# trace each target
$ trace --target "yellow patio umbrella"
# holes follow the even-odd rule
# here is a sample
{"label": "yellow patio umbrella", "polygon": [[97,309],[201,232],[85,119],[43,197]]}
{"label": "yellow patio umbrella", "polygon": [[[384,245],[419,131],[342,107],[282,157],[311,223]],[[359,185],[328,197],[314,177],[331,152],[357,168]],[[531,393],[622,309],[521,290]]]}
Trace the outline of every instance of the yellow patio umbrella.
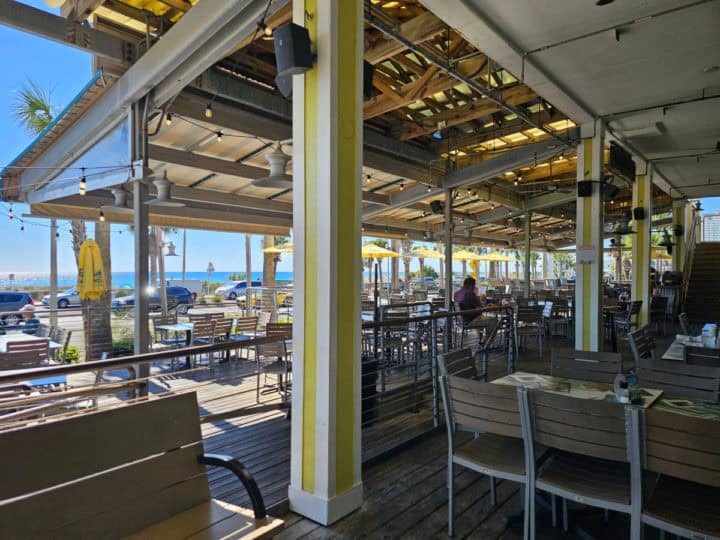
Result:
{"label": "yellow patio umbrella", "polygon": [[98,245],[93,239],[87,239],[80,247],[78,276],[77,283],[77,290],[81,299],[97,300],[107,291],[106,280],[104,272],[102,256]]}
{"label": "yellow patio umbrella", "polygon": [[414,257],[418,258],[420,266],[420,282],[422,287],[425,288],[424,275],[424,261],[426,258],[435,259],[444,259],[444,254],[432,249],[428,248],[424,246],[419,246],[410,251],[407,255],[409,257]]}
{"label": "yellow patio umbrella", "polygon": [[668,254],[665,248],[659,247],[653,247],[651,257],[652,260],[661,260],[668,261],[672,260],[672,256]]}
{"label": "yellow patio umbrella", "polygon": [[473,269],[473,273],[474,277],[479,277],[479,271],[477,263],[480,259],[480,257],[478,254],[471,252],[467,250],[460,250],[453,253],[451,258],[454,260],[458,260],[462,262],[462,270],[463,278],[467,273],[467,261],[471,261],[471,268]]}
{"label": "yellow patio umbrella", "polygon": [[291,254],[293,253],[293,241],[288,242],[263,249],[263,253],[267,253],[282,254],[286,253]]}
{"label": "yellow patio umbrella", "polygon": [[[376,259],[378,260],[386,258],[397,258],[401,256],[398,253],[383,247],[377,245],[372,242],[370,242],[362,246],[361,257],[365,259]],[[372,277],[369,275],[367,280],[372,281]]]}

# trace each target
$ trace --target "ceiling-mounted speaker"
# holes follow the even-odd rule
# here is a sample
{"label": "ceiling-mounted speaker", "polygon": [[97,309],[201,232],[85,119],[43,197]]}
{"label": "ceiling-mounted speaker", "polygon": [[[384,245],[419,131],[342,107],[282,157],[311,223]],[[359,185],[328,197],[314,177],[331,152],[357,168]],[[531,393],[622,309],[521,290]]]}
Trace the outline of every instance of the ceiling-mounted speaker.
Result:
{"label": "ceiling-mounted speaker", "polygon": [[283,75],[275,77],[275,82],[278,90],[285,98],[290,99],[292,98],[293,84],[293,79],[291,75]]}
{"label": "ceiling-mounted speaker", "polygon": [[290,22],[276,28],[273,33],[277,72],[278,77],[300,74],[305,72],[312,68],[313,61],[309,34],[308,29],[294,23]]}
{"label": "ceiling-mounted speaker", "polygon": [[633,208],[632,215],[633,215],[633,219],[637,221],[645,219],[645,211],[643,207],[635,207],[637,208]]}
{"label": "ceiling-mounted speaker", "polygon": [[606,184],[604,188],[604,192],[606,199],[611,200],[612,200],[616,197],[619,192],[620,191],[618,187],[612,184]]}
{"label": "ceiling-mounted speaker", "polygon": [[374,65],[364,59],[363,64],[363,95],[365,100],[371,99],[372,94],[374,71],[375,70]]}
{"label": "ceiling-mounted speaker", "polygon": [[577,193],[578,197],[587,197],[592,196],[592,181],[579,181],[577,184]]}
{"label": "ceiling-mounted speaker", "polygon": [[433,213],[438,214],[444,214],[444,206],[440,201],[436,200],[432,201],[431,200],[430,206]]}

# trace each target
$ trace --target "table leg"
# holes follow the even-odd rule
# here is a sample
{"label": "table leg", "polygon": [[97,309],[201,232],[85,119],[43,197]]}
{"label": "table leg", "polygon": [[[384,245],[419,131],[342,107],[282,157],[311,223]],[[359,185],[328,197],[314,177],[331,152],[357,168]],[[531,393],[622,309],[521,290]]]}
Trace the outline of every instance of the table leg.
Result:
{"label": "table leg", "polygon": [[617,353],[617,341],[616,328],[614,319],[614,315],[610,315],[611,321],[611,330],[612,348],[612,352]]}
{"label": "table leg", "polygon": [[[185,343],[188,348],[191,345],[192,341],[192,331],[187,329],[186,334],[186,341]],[[185,364],[185,368],[187,369],[191,369],[191,358],[190,356],[186,356]]]}

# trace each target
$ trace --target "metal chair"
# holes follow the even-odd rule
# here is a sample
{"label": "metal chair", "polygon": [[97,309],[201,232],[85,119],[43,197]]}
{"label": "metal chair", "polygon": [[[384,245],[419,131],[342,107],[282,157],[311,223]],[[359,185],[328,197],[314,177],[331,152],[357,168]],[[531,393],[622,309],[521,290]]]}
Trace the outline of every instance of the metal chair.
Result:
{"label": "metal chair", "polygon": [[[521,426],[518,389],[508,386],[489,384],[458,375],[449,374],[447,368],[454,364],[445,365],[449,355],[443,355],[439,362],[441,392],[445,411],[448,440],[448,465],[447,476],[448,498],[448,535],[452,537],[454,530],[454,466],[459,465],[484,474],[490,479],[491,504],[496,505],[495,477],[520,483],[525,486],[525,508],[529,507],[530,489],[524,441]],[[456,433],[461,431],[476,433],[475,439],[461,445],[456,444]],[[529,514],[525,512],[524,527],[526,538],[530,527]],[[466,359],[468,352],[463,352]]]}
{"label": "metal chair", "polygon": [[538,347],[538,352],[541,359],[543,356],[543,346],[544,328],[542,322],[542,312],[540,306],[531,306],[529,307],[519,307],[516,316],[516,335],[520,341],[524,342],[527,348],[527,339],[530,337],[535,337]]}
{"label": "metal chair", "polygon": [[622,312],[615,316],[615,324],[617,330],[623,329],[627,333],[631,332],[633,328],[637,328],[639,315],[642,305],[642,301],[633,301],[628,304],[626,311]]}
{"label": "metal chair", "polygon": [[717,506],[720,496],[720,421],[684,416],[652,409],[643,410],[643,443],[644,470],[655,475],[655,483],[647,491],[642,507],[641,523],[681,537],[701,539],[720,538],[720,515]]}
{"label": "metal chair", "polygon": [[616,375],[623,372],[622,367],[622,355],[618,353],[596,352],[552,349],[551,372],[552,376],[612,384]]}
{"label": "metal chair", "polygon": [[641,359],[648,359],[655,360],[655,352],[656,348],[655,337],[650,330],[650,325],[645,326],[628,334],[628,339],[634,358],[635,364],[634,368],[637,369]]}
{"label": "metal chair", "polygon": [[[241,317],[236,319],[235,324],[235,332],[230,338],[239,341],[245,341],[246,339],[255,337],[257,333],[258,317]],[[240,346],[238,352],[238,359],[242,358],[242,352],[244,349],[247,353],[245,359],[249,360],[251,347]]]}
{"label": "metal chair", "polygon": [[260,375],[275,374],[278,378],[277,390],[281,392],[283,401],[287,402],[289,398],[289,393],[288,389],[291,366],[288,360],[285,342],[283,339],[278,339],[278,341],[256,345],[256,376],[257,380],[256,391],[256,402],[260,404]]}
{"label": "metal chair", "polygon": [[[654,296],[651,298],[650,309],[650,322],[655,324],[657,335],[665,335],[666,333],[667,310],[668,304],[668,297]],[[662,333],[660,333],[660,327],[662,323]]]}
{"label": "metal chair", "polygon": [[[628,448],[627,439],[630,432],[632,408],[616,403],[575,398],[536,390],[520,389],[523,432],[526,438],[525,447],[528,452],[534,476],[528,480],[531,487],[552,495],[553,525],[556,525],[555,496],[562,497],[563,530],[568,531],[567,500],[595,507],[624,513],[631,516],[631,540],[639,540],[641,527],[638,509],[640,501],[637,482],[632,482],[630,462],[632,455]],[[535,512],[534,497],[529,497],[530,539],[534,538]],[[538,464],[535,448],[538,444],[551,449],[547,459]]]}

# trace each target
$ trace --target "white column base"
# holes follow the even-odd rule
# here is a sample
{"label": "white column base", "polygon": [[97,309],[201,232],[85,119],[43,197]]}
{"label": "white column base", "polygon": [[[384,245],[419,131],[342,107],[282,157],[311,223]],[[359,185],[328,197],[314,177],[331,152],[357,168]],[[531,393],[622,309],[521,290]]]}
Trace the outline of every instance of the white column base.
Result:
{"label": "white column base", "polygon": [[363,499],[363,483],[359,482],[346,492],[328,499],[305,491],[299,490],[291,485],[288,490],[290,510],[314,521],[324,526],[328,526],[361,507]]}

